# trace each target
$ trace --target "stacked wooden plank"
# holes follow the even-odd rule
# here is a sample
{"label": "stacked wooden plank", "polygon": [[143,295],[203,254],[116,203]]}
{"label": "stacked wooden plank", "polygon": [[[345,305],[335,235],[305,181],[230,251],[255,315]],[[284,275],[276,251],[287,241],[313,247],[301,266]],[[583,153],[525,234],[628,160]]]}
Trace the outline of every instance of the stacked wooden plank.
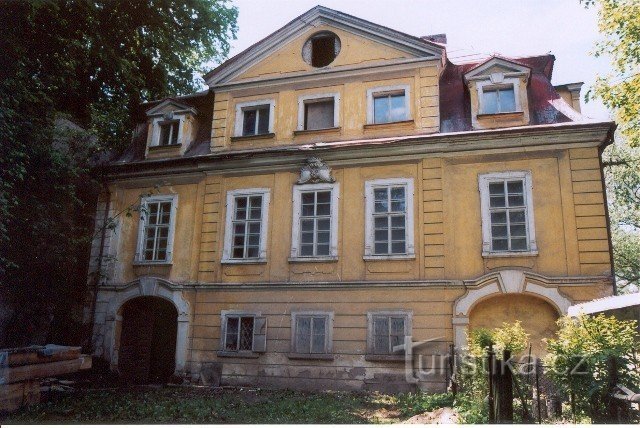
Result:
{"label": "stacked wooden plank", "polygon": [[44,346],[33,346],[21,348],[4,349],[0,350],[0,412],[12,412],[23,406],[38,403],[40,399],[40,383],[41,379],[70,374],[91,367],[91,357],[87,355],[81,355],[81,347],[74,347],[55,345],[48,345]]}

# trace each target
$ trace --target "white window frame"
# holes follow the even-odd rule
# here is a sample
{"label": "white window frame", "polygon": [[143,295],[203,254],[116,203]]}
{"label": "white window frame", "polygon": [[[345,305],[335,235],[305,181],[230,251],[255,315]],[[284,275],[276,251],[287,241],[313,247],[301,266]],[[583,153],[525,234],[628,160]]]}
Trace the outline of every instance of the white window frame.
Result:
{"label": "white window frame", "polygon": [[[392,178],[388,179],[380,179],[370,180],[365,182],[365,245],[364,260],[370,260],[409,259],[415,259],[414,222],[414,182],[413,178]],[[405,186],[406,206],[405,236],[406,248],[406,254],[398,254],[376,255],[374,249],[374,196],[374,188],[379,187],[392,187],[395,186]]]}
{"label": "white window frame", "polygon": [[[499,114],[518,113],[522,112],[522,108],[520,100],[520,78],[505,78],[501,79],[497,78],[492,78],[485,80],[476,82],[476,85],[478,97],[478,106],[479,114]],[[508,88],[509,86],[513,87],[515,102],[515,110],[511,112],[485,113],[484,100],[484,88],[490,89],[503,88]]]}
{"label": "white window frame", "polygon": [[[479,188],[481,204],[482,232],[483,241],[482,246],[482,257],[514,257],[532,255],[538,255],[538,250],[535,235],[535,226],[532,189],[532,179],[530,171],[510,171],[506,172],[498,172],[483,174],[479,175]],[[523,251],[518,250],[492,251],[491,246],[492,239],[491,228],[490,208],[489,185],[493,181],[518,180],[523,180],[523,190],[525,201],[527,221],[526,219],[528,249]]]}
{"label": "white window frame", "polygon": [[391,359],[404,359],[404,355],[406,354],[406,348],[404,352],[380,354],[375,354],[374,343],[374,317],[403,317],[405,320],[404,324],[405,342],[404,340],[405,345],[408,343],[407,338],[412,336],[412,325],[413,311],[409,310],[382,310],[380,311],[372,311],[367,313],[367,356],[372,359],[388,357]]}
{"label": "white window frame", "polygon": [[[249,188],[247,189],[238,189],[227,191],[225,231],[223,253],[221,263],[228,264],[242,264],[265,263],[267,259],[268,218],[268,211],[270,203],[270,188]],[[259,246],[259,256],[256,258],[244,258],[240,259],[232,257],[233,225],[233,220],[235,208],[235,198],[238,196],[255,196],[258,195],[262,196],[260,241]]]}
{"label": "white window frame", "polygon": [[[134,264],[171,264],[173,259],[173,245],[177,212],[178,195],[158,195],[142,197],[140,205],[140,215],[138,229],[137,249],[134,259]],[[171,208],[170,221],[167,242],[167,256],[165,260],[144,260],[145,229],[148,212],[148,203],[171,202]]]}
{"label": "white window frame", "polygon": [[[274,123],[275,101],[274,99],[263,99],[259,100],[236,103],[235,110],[235,116],[234,137],[243,137],[244,117],[244,111],[252,107],[267,105],[269,106],[269,118],[268,133],[274,133]],[[252,134],[245,137],[257,137],[264,134]]]}
{"label": "white window frame", "polygon": [[[221,317],[221,325],[220,348],[218,352],[218,356],[251,357],[257,354],[266,352],[267,328],[267,322],[266,317],[262,316],[262,312],[256,312],[237,310],[223,310],[220,315]],[[227,319],[230,317],[252,317],[254,320],[253,329],[252,346],[252,350],[226,350],[226,341]],[[264,320],[264,333],[256,332],[256,319]],[[256,336],[263,336],[261,339],[263,343],[264,350],[256,350]],[[239,333],[240,331],[240,324],[239,326]]]}
{"label": "white window frame", "polygon": [[[396,85],[392,86],[384,86],[371,88],[367,90],[367,124],[378,124],[375,121],[374,98],[377,95],[388,93],[394,93],[404,91],[405,101],[405,118],[402,120],[410,120],[411,118],[410,85]],[[394,122],[381,122],[380,124],[387,124],[398,123],[398,121]]]}
{"label": "white window frame", "polygon": [[[292,239],[291,244],[291,251],[289,261],[299,261],[303,262],[316,261],[326,261],[337,260],[338,255],[339,211],[339,183],[319,183],[315,184],[295,185],[293,191]],[[331,222],[329,256],[300,256],[299,253],[301,241],[300,220],[302,207],[301,206],[301,193],[311,191],[322,191],[327,190],[331,191],[331,209],[330,216]]]}
{"label": "white window frame", "polygon": [[[293,311],[291,314],[291,330],[290,347],[291,353],[295,356],[311,358],[321,358],[333,353],[333,330],[334,312],[309,310],[307,311]],[[320,353],[300,353],[296,348],[297,320],[302,317],[306,317],[325,318],[325,339],[324,352]]]}
{"label": "white window frame", "polygon": [[[334,113],[333,128],[339,127],[340,97],[340,93],[326,93],[322,94],[318,94],[302,95],[298,97],[298,122],[297,131],[304,131],[305,115],[305,104],[309,102],[320,101],[323,99],[333,98],[334,102]],[[316,129],[307,131],[311,132],[316,131],[320,131],[323,129]],[[322,128],[325,129],[332,129],[330,128]]]}
{"label": "white window frame", "polygon": [[164,147],[176,147],[182,144],[183,136],[183,127],[186,115],[182,114],[170,113],[172,114],[166,115],[171,117],[160,116],[153,119],[152,124],[153,134],[151,143],[150,147],[160,146],[161,126],[163,122],[175,121],[179,121],[178,125],[178,129],[177,144],[173,145],[161,146]]}

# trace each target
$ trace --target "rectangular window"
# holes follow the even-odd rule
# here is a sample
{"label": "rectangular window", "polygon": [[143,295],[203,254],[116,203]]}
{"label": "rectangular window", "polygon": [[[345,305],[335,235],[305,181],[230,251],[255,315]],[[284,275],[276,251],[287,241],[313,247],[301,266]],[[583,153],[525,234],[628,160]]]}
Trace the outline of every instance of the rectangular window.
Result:
{"label": "rectangular window", "polygon": [[160,134],[159,145],[162,146],[173,145],[178,144],[178,133],[179,125],[180,121],[171,121],[169,122],[165,122],[160,124]]}
{"label": "rectangular window", "polygon": [[365,182],[366,210],[366,223],[365,256],[379,257],[383,258],[409,256],[414,256],[413,223],[413,179],[389,179],[373,180]]}
{"label": "rectangular window", "polygon": [[508,87],[496,88],[488,88],[486,87],[482,89],[483,95],[482,103],[483,109],[482,108],[484,114],[491,114],[512,112],[516,111],[515,95],[513,86]]}
{"label": "rectangular window", "polygon": [[324,315],[297,315],[295,318],[295,343],[294,352],[304,354],[318,354],[327,353],[327,343],[328,337],[327,333],[328,325],[328,317]]}
{"label": "rectangular window", "polygon": [[222,263],[253,263],[266,261],[266,240],[268,224],[268,209],[270,198],[270,191],[266,188],[232,190],[227,192],[227,204],[225,228],[225,233]]}
{"label": "rectangular window", "polygon": [[302,192],[301,197],[300,236],[300,255],[304,257],[323,256],[328,256],[330,252],[331,216],[331,190],[327,191],[318,191]]}
{"label": "rectangular window", "polygon": [[373,95],[374,107],[374,123],[388,123],[406,120],[407,116],[405,96],[404,90],[399,92],[379,93]]}
{"label": "rectangular window", "polygon": [[411,334],[411,313],[408,311],[399,311],[379,312],[373,312],[368,314],[368,337],[367,354],[374,356],[383,356],[404,355],[404,349],[397,349],[405,344],[405,338]]}
{"label": "rectangular window", "polygon": [[248,107],[243,109],[243,119],[242,136],[260,135],[269,133],[269,123],[270,105],[260,105],[258,106]]}
{"label": "rectangular window", "polygon": [[325,99],[320,99],[308,100],[304,102],[304,130],[316,130],[332,128],[335,126],[334,121],[334,98],[327,98]]}
{"label": "rectangular window", "polygon": [[532,198],[531,193],[531,178],[529,172],[510,172],[490,174],[480,176],[480,183],[483,229],[483,252],[488,254],[493,253],[518,252],[535,252],[537,249],[534,235]]}
{"label": "rectangular window", "polygon": [[338,199],[338,183],[320,183],[314,184],[298,185],[294,187],[292,234],[291,261],[302,260],[313,258],[337,257]]}
{"label": "rectangular window", "polygon": [[489,183],[490,204],[490,214],[492,245],[492,251],[527,251],[526,210],[524,192],[524,184],[523,180],[505,180],[503,181],[494,181]]}
{"label": "rectangular window", "polygon": [[374,254],[406,254],[406,190],[404,186],[388,186],[374,188]]}
{"label": "rectangular window", "polygon": [[140,214],[140,225],[137,256],[136,260],[140,262],[166,262],[171,260],[172,256],[172,245],[175,222],[175,207],[177,196],[172,195],[170,196],[154,196],[145,198],[141,201]]}
{"label": "rectangular window", "polygon": [[227,316],[226,319],[225,342],[224,349],[227,351],[253,351],[253,345],[254,321],[254,316]]}
{"label": "rectangular window", "polygon": [[255,195],[251,196],[236,196],[234,200],[233,239],[232,258],[255,258],[259,257],[261,227],[262,211],[262,195]]}

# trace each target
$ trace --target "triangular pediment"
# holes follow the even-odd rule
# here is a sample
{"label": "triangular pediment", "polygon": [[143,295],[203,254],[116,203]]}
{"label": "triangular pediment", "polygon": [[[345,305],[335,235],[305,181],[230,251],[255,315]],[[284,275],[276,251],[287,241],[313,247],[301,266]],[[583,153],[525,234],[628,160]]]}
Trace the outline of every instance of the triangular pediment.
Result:
{"label": "triangular pediment", "polygon": [[529,76],[531,70],[530,67],[520,64],[514,61],[499,57],[493,57],[475,66],[464,75],[465,79],[470,80],[476,78],[489,76],[493,74],[500,73],[506,75],[512,74],[515,75],[524,75]]}
{"label": "triangular pediment", "polygon": [[[387,57],[393,57],[392,52],[397,52],[396,57],[411,58],[440,59],[445,48],[435,43],[375,24],[365,20],[321,6],[317,6],[298,17],[273,33],[224,63],[204,76],[206,83],[211,87],[229,82],[242,76],[248,71],[269,58],[278,54],[284,58],[286,48],[292,46],[297,39],[308,37],[310,32],[326,29],[335,31],[353,38],[353,42],[357,44],[364,40],[372,47],[372,58],[385,52]],[[296,50],[294,58],[298,60],[299,52]],[[299,67],[297,71],[305,71],[303,67]],[[362,58],[357,59],[362,63]]]}
{"label": "triangular pediment", "polygon": [[157,116],[162,115],[166,113],[188,113],[197,114],[197,112],[192,106],[182,103],[171,98],[167,98],[155,106],[146,111],[146,116]]}

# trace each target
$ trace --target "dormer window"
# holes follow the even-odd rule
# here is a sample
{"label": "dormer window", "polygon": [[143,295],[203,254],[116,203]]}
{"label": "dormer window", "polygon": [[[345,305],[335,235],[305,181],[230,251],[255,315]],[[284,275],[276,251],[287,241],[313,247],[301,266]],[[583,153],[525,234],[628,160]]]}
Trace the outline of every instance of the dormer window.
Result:
{"label": "dormer window", "polygon": [[528,85],[531,69],[527,66],[511,60],[498,57],[493,57],[469,70],[464,76],[465,82],[469,90],[472,124],[474,129],[485,129],[505,127],[522,126],[529,124]]}
{"label": "dormer window", "polygon": [[483,108],[482,112],[486,114],[507,113],[516,111],[516,106],[514,89],[513,85],[506,85],[508,86],[483,87],[482,100],[481,104]]}
{"label": "dormer window", "polygon": [[163,122],[159,124],[160,130],[160,134],[159,145],[162,146],[174,145],[178,144],[178,140],[179,128],[180,120],[173,120],[171,121]]}

